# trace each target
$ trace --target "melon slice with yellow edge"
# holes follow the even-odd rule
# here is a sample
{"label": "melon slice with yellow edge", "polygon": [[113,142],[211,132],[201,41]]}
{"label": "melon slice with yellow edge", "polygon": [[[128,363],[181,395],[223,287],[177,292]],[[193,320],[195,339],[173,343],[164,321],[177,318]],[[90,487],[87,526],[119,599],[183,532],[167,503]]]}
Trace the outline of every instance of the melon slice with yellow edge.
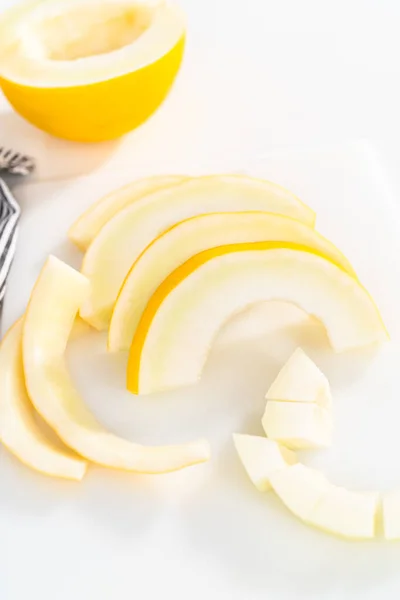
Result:
{"label": "melon slice with yellow edge", "polygon": [[82,250],[86,250],[92,241],[106,223],[118,212],[142,197],[157,190],[179,182],[186,178],[181,175],[159,175],[137,180],[108,194],[92,205],[75,221],[69,230],[68,235],[71,240]]}
{"label": "melon slice with yellow edge", "polygon": [[283,248],[272,242],[224,245],[197,254],[169,275],[152,296],[142,316],[131,345],[127,375],[127,388],[134,393],[150,393],[195,383],[199,379],[213,341],[222,325],[237,313],[257,303],[272,300],[290,302],[322,322],[325,327],[332,347],[338,352],[387,340],[388,335],[378,311],[371,297],[356,279],[326,259],[302,247]]}
{"label": "melon slice with yellow edge", "polygon": [[125,0],[28,0],[4,13],[0,21],[0,86],[15,110],[36,126],[56,136],[72,140],[89,142],[113,139],[138,126],[154,112],[167,95],[181,63],[185,38],[185,21],[179,10],[163,1],[157,2]]}
{"label": "melon slice with yellow edge", "polygon": [[141,198],[129,207],[121,211],[103,227],[86,252],[81,270],[91,281],[91,295],[81,308],[79,315],[97,329],[104,329],[109,325],[113,307],[125,278],[134,262],[148,245],[163,232],[180,221],[200,214],[220,212],[229,212],[249,210],[260,210],[290,216],[312,226],[315,219],[314,212],[290,192],[270,182],[239,175],[216,175],[191,179]]}
{"label": "melon slice with yellow edge", "polygon": [[311,228],[292,218],[264,212],[217,213],[196,216],[176,224],[153,241],[139,257],[130,270],[120,291],[113,311],[109,331],[108,345],[111,352],[121,351],[129,349],[134,333],[144,309],[151,296],[166,277],[174,270],[195,254],[220,245],[261,241],[275,241],[284,243],[297,243],[311,248],[353,275],[354,271],[345,256],[330,242]]}
{"label": "melon slice with yellow edge", "polygon": [[158,473],[176,470],[208,460],[210,453],[208,441],[202,440],[185,444],[160,447],[146,447],[116,436],[103,427],[85,405],[74,386],[67,369],[64,354],[73,323],[80,305],[89,292],[89,282],[85,277],[55,257],[50,257],[45,264],[36,283],[27,308],[23,331],[23,362],[28,393],[37,411],[67,445],[81,455],[94,462],[104,466],[144,473]]}
{"label": "melon slice with yellow edge", "polygon": [[25,386],[22,359],[21,337],[22,331],[22,320],[18,320],[10,329],[0,345],[0,440],[8,450],[27,466],[46,475],[75,480],[81,480],[86,472],[87,464],[83,459],[63,451],[49,440],[43,432],[36,421],[34,408],[27,394]]}

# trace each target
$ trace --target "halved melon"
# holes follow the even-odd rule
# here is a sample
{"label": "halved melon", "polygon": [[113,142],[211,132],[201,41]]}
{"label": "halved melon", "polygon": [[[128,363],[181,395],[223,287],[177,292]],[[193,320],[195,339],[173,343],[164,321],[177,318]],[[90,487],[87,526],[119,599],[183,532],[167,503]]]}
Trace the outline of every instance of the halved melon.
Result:
{"label": "halved melon", "polygon": [[171,471],[208,460],[210,453],[208,442],[201,440],[186,444],[161,447],[145,447],[116,436],[104,428],[87,408],[74,387],[65,364],[64,353],[73,323],[80,305],[89,292],[89,282],[84,276],[54,257],[49,257],[40,274],[27,307],[23,331],[23,358],[27,389],[32,402],[39,413],[69,447],[93,462],[106,466],[138,472],[155,473]]}
{"label": "halved melon", "polygon": [[185,34],[184,19],[177,9],[164,2],[149,2],[129,0],[29,0],[4,14],[0,22],[0,84],[4,93],[17,112],[38,127],[56,136],[79,141],[97,141],[115,138],[136,127],[152,114],[166,96],[179,68],[183,53]]}
{"label": "halved melon", "polygon": [[33,469],[47,475],[76,480],[81,480],[86,472],[87,464],[83,459],[63,451],[49,440],[40,428],[35,419],[35,411],[26,391],[23,372],[21,340],[22,326],[22,318],[10,328],[0,346],[0,440],[7,448],[14,455],[22,462]]}
{"label": "halved melon", "polygon": [[98,329],[102,329],[108,326],[115,301],[126,276],[134,262],[147,246],[160,234],[180,221],[198,215],[206,213],[258,210],[291,216],[312,227],[315,217],[313,212],[291,193],[269,182],[248,177],[235,175],[220,175],[192,179],[141,198],[131,206],[121,211],[103,227],[90,246],[84,258],[82,271],[91,281],[91,294],[89,299],[82,307],[80,313],[82,318]]}
{"label": "halved melon", "polygon": [[148,303],[137,328],[130,351],[127,378],[128,389],[134,393],[148,393],[195,383],[200,376],[212,343],[221,326],[235,314],[256,303],[269,300],[280,300],[292,303],[320,320],[325,326],[332,346],[337,352],[386,340],[388,336],[378,311],[370,296],[357,280],[332,263],[308,250],[278,247],[273,243],[262,242],[222,246],[205,251],[193,257],[173,272],[159,287]]}
{"label": "halved melon", "polygon": [[349,262],[335,246],[311,228],[292,218],[264,212],[252,212],[220,213],[199,215],[176,224],[153,241],[144,251],[133,265],[119,293],[113,312],[109,332],[108,344],[111,351],[120,351],[129,349],[136,328],[148,301],[157,288],[168,275],[192,256],[207,249],[221,245],[260,241],[276,241],[284,243],[298,243],[313,249],[353,275],[354,271]]}
{"label": "halved melon", "polygon": [[137,180],[108,194],[92,205],[75,221],[69,230],[68,235],[71,240],[82,250],[86,250],[101,228],[118,212],[142,197],[157,190],[179,182],[186,178],[181,175],[160,175]]}

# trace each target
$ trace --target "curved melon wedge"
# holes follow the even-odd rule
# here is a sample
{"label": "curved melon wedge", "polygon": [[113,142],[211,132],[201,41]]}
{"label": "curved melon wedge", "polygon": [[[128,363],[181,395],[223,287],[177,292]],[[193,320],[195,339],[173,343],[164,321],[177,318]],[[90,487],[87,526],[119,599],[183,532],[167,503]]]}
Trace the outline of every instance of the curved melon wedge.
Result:
{"label": "curved melon wedge", "polygon": [[342,351],[386,340],[388,336],[376,306],[360,283],[334,264],[306,249],[281,248],[270,242],[219,246],[196,255],[173,272],[159,287],[148,303],[137,328],[130,351],[127,378],[128,389],[134,393],[149,393],[195,383],[200,376],[212,343],[222,325],[234,315],[250,306],[263,301],[276,300],[291,302],[323,323],[334,351]]}
{"label": "curved melon wedge", "polygon": [[105,429],[87,408],[74,387],[65,364],[64,353],[73,323],[80,305],[89,292],[89,282],[84,276],[54,257],[50,257],[43,268],[30,299],[26,313],[23,331],[23,358],[27,389],[32,402],[39,413],[69,447],[93,462],[109,467],[144,473],[158,473],[176,470],[208,460],[210,454],[208,442],[201,440],[186,444],[161,447],[147,447],[136,444],[115,435]]}
{"label": "curved melon wedge", "polygon": [[47,438],[38,425],[35,419],[34,410],[25,388],[21,346],[22,318],[10,328],[0,346],[0,439],[10,452],[26,465],[46,475],[75,480],[81,480],[86,472],[87,464],[83,459],[63,451],[57,447]]}
{"label": "curved melon wedge", "polygon": [[312,226],[315,219],[314,213],[290,192],[272,183],[248,177],[233,175],[221,175],[195,178],[148,195],[138,200],[131,206],[121,211],[103,227],[90,246],[84,258],[81,271],[91,280],[91,295],[81,308],[80,316],[96,328],[103,329],[108,326],[118,293],[131,266],[147,246],[164,231],[182,220],[205,213],[259,210],[290,216]]}
{"label": "curved melon wedge", "polygon": [[179,182],[183,181],[186,177],[179,175],[160,175],[147,178],[140,179],[133,182],[108,194],[92,205],[77,219],[69,229],[68,236],[79,248],[85,251],[104,225],[121,210],[132,204],[137,200],[153,192]]}
{"label": "curved melon wedge", "polygon": [[292,218],[260,211],[252,212],[220,213],[199,215],[176,224],[153,241],[145,250],[131,268],[119,293],[113,312],[109,332],[108,348],[114,352],[128,350],[141,316],[151,296],[166,277],[174,270],[194,255],[210,248],[228,244],[264,241],[275,241],[284,243],[297,243],[306,246],[327,258],[351,274],[355,275],[350,263],[336,247],[313,229]]}

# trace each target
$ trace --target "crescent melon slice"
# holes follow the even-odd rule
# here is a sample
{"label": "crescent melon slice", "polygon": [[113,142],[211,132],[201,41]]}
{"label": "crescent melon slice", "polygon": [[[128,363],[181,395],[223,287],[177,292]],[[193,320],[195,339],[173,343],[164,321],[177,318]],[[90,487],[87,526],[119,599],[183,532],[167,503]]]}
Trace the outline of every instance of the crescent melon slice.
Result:
{"label": "crescent melon slice", "polygon": [[354,271],[346,258],[334,245],[308,226],[292,218],[264,212],[252,212],[220,213],[199,215],[176,224],[153,241],[137,259],[130,270],[120,291],[114,308],[110,325],[108,346],[111,351],[121,351],[129,349],[136,328],[148,301],[157,288],[168,275],[192,256],[213,247],[229,244],[262,241],[275,241],[284,243],[298,243],[313,249],[353,275]]}
{"label": "crescent melon slice", "polygon": [[131,345],[127,375],[128,389],[134,393],[149,393],[195,383],[199,379],[213,341],[222,325],[237,313],[257,303],[272,300],[280,300],[294,304],[323,323],[332,347],[338,352],[387,340],[388,335],[376,306],[370,296],[357,280],[329,261],[303,248],[277,248],[272,241],[222,246],[199,253],[175,270],[159,287],[148,303],[140,321]]}
{"label": "crescent melon slice", "polygon": [[47,475],[75,480],[81,480],[86,472],[87,464],[83,459],[63,451],[49,440],[40,428],[35,418],[34,408],[27,394],[24,379],[21,342],[22,326],[21,318],[7,333],[0,346],[0,439],[6,448],[22,462],[33,469]]}
{"label": "crescent melon slice", "polygon": [[91,461],[105,466],[137,472],[156,473],[172,471],[208,460],[210,452],[208,442],[201,440],[185,444],[160,447],[146,447],[121,438],[106,430],[96,419],[86,406],[72,383],[65,361],[64,354],[73,323],[80,305],[89,292],[89,282],[84,276],[54,257],[50,257],[45,264],[35,286],[27,308],[23,331],[23,362],[28,393],[37,411],[68,446]]}
{"label": "crescent melon slice", "polygon": [[81,271],[91,281],[91,294],[80,310],[81,317],[99,330],[106,328],[110,322],[112,311],[120,289],[132,265],[147,246],[164,231],[182,220],[198,215],[207,213],[258,210],[287,215],[312,226],[315,219],[314,212],[290,192],[272,183],[248,177],[236,175],[220,175],[191,179],[139,199],[131,206],[121,211],[102,228],[89,247],[85,255]]}
{"label": "crescent melon slice", "polygon": [[106,195],[87,209],[73,224],[69,230],[68,235],[71,240],[82,250],[86,250],[95,237],[101,229],[116,213],[130,205],[140,198],[159,189],[168,187],[170,185],[183,181],[184,177],[179,175],[159,175],[135,181]]}

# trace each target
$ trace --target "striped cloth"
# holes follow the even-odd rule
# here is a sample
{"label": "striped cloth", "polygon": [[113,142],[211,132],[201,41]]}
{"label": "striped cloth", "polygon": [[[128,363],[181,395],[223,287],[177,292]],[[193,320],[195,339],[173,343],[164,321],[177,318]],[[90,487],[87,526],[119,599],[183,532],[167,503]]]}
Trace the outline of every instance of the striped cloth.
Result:
{"label": "striped cloth", "polygon": [[18,224],[20,216],[20,208],[4,181],[0,177],[0,303],[2,302],[5,292],[7,279],[12,261],[15,253],[18,231]]}

